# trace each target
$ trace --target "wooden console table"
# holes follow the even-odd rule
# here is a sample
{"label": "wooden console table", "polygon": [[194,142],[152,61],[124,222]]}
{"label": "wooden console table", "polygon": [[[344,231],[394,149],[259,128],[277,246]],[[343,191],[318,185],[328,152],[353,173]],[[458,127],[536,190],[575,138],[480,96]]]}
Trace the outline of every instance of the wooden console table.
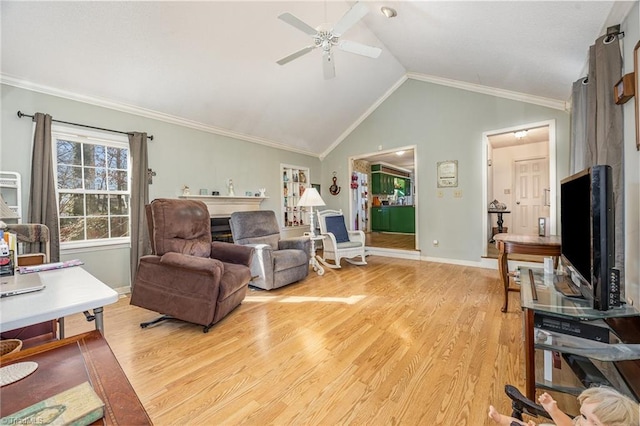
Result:
{"label": "wooden console table", "polygon": [[42,345],[1,357],[0,362],[2,366],[25,361],[33,361],[39,364],[35,372],[21,380],[2,387],[2,397],[0,401],[0,417],[4,417],[73,387],[86,381],[90,382],[98,396],[105,404],[104,417],[93,424],[120,425],[151,425],[152,423],[136,394],[103,336],[99,331],[95,330],[90,332]]}
{"label": "wooden console table", "polygon": [[504,290],[504,302],[501,311],[506,312],[508,308],[508,291],[520,292],[520,287],[509,287],[508,266],[508,254],[524,254],[554,257],[554,267],[557,268],[558,258],[561,253],[561,238],[558,236],[543,237],[530,235],[519,235],[513,234],[502,233],[494,235],[494,240],[499,251],[498,264],[498,268],[501,278]]}

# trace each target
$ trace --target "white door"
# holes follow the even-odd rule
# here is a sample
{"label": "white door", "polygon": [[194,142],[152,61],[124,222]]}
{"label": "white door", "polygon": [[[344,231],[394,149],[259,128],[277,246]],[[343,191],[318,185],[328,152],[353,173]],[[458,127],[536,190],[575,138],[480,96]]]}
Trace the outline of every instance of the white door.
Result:
{"label": "white door", "polygon": [[514,186],[516,191],[515,198],[515,206],[512,212],[512,225],[514,228],[511,233],[526,235],[538,235],[538,217],[549,217],[549,183],[548,158],[538,158],[536,159],[522,160],[514,162]]}

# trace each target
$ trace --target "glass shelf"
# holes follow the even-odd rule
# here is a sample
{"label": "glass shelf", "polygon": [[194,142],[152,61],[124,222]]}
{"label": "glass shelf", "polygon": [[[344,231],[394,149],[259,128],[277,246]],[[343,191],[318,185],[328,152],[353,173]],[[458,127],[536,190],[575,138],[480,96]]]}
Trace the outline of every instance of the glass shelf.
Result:
{"label": "glass shelf", "polygon": [[[542,268],[528,268],[524,267],[520,269],[521,293],[521,306],[524,308],[568,318],[583,320],[604,319],[609,318],[638,316],[640,313],[634,306],[628,305],[624,305],[604,311],[593,309],[591,300],[580,298],[564,296],[555,290],[554,285],[554,275],[544,273]],[[536,288],[537,300],[533,300],[529,276],[529,269],[533,272],[534,280]]]}
{"label": "glass shelf", "polygon": [[614,361],[635,360],[640,359],[640,344],[608,344],[584,338],[576,337],[554,332],[549,330],[534,329],[535,348],[552,350],[579,355],[589,358],[607,362]]}

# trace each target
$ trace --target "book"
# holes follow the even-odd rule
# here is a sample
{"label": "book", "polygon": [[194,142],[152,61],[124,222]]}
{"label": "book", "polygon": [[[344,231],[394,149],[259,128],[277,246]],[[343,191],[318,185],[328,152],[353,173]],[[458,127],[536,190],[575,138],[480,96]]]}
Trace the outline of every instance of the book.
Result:
{"label": "book", "polygon": [[81,426],[88,425],[103,417],[104,413],[104,404],[87,381],[80,385],[76,386],[10,415],[0,419],[0,425],[26,425]]}

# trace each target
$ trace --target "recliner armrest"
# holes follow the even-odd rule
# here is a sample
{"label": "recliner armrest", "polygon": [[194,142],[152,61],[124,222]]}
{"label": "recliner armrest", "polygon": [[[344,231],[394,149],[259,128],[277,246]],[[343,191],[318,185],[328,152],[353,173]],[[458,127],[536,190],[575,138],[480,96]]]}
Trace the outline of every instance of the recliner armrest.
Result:
{"label": "recliner armrest", "polygon": [[254,248],[248,245],[239,245],[230,243],[213,241],[211,244],[211,253],[210,257],[224,262],[244,265],[249,267],[251,264],[252,257],[254,253]]}
{"label": "recliner armrest", "polygon": [[281,239],[278,243],[278,248],[282,250],[283,249],[296,249],[305,251],[309,255],[311,248],[311,241],[309,237],[292,237],[294,238]]}
{"label": "recliner armrest", "polygon": [[215,259],[198,257],[174,252],[164,253],[160,260],[160,263],[186,269],[193,271],[207,273],[215,276],[217,271],[221,276],[224,272],[224,264],[219,260]]}

